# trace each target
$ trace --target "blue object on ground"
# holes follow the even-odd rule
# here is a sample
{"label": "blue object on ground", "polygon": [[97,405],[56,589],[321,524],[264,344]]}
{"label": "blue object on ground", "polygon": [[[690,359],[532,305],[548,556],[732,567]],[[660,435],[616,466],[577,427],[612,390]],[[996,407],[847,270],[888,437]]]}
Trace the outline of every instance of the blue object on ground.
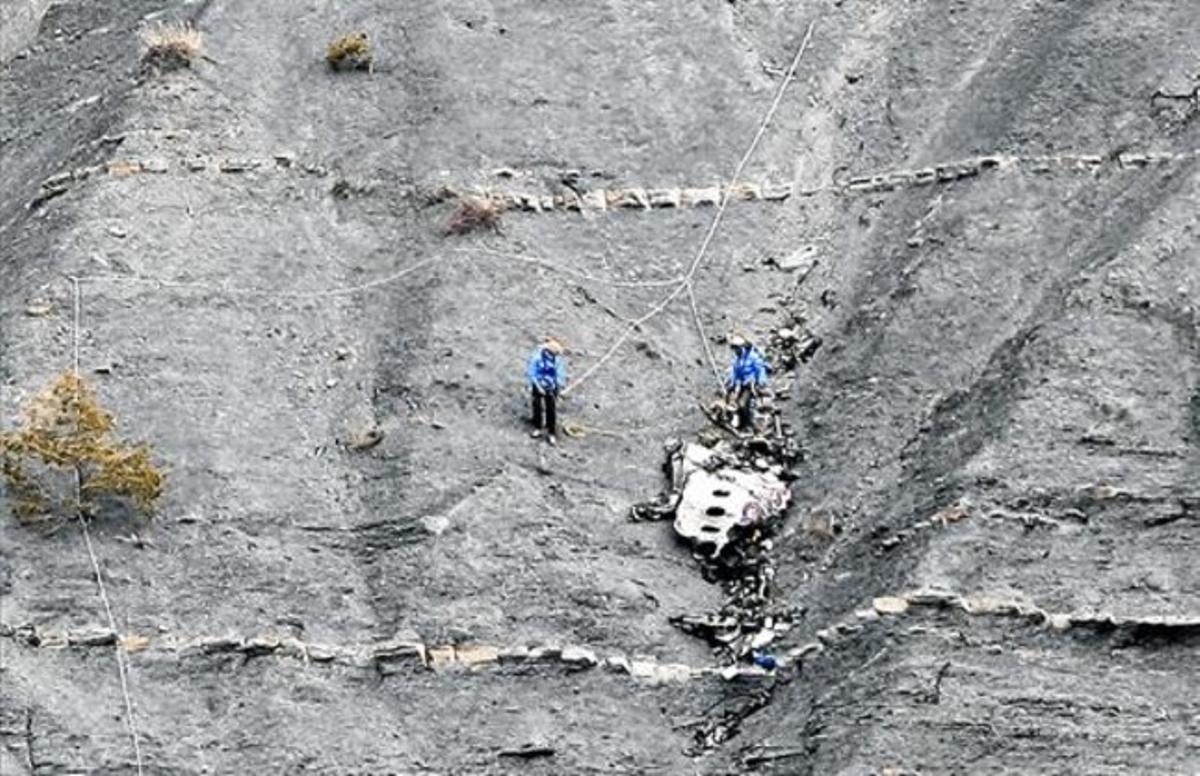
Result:
{"label": "blue object on ground", "polygon": [[768,653],[756,650],[752,654],[752,662],[757,666],[769,670],[775,670],[778,665],[776,658]]}

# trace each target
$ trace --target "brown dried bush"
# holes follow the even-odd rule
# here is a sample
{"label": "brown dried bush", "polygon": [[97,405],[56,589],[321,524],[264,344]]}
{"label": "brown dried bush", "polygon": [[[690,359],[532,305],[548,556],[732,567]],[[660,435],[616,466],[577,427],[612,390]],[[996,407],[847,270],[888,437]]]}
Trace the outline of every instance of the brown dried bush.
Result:
{"label": "brown dried bush", "polygon": [[840,528],[837,524],[836,519],[831,513],[825,511],[808,513],[801,521],[801,529],[807,536],[824,541],[833,541],[839,532]]}
{"label": "brown dried bush", "polygon": [[470,196],[465,198],[451,215],[447,222],[444,230],[447,235],[461,235],[482,230],[500,231],[501,217],[505,209],[501,201],[488,197]]}
{"label": "brown dried bush", "polygon": [[[143,444],[130,444],[115,436],[113,417],[98,404],[93,390],[76,375],[67,372],[31,401],[25,412],[24,426],[14,431],[0,434],[0,470],[19,522],[52,524],[76,514],[94,515],[96,497],[109,496],[125,499],[146,516],[150,516],[163,490],[165,474],[151,460],[151,449]],[[75,477],[78,477],[80,500],[76,499]]]}
{"label": "brown dried bush", "polygon": [[142,58],[143,66],[160,71],[168,71],[190,67],[195,60],[203,56],[202,34],[192,24],[176,22],[160,22],[144,29],[142,33],[143,42],[146,48]]}
{"label": "brown dried bush", "polygon": [[327,47],[326,60],[329,66],[335,70],[371,70],[373,62],[373,53],[367,36],[364,32],[339,36]]}

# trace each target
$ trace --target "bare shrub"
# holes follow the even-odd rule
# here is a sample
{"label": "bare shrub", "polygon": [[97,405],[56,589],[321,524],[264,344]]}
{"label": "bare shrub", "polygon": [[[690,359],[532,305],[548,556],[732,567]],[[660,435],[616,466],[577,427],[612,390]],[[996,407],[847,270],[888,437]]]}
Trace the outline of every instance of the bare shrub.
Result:
{"label": "bare shrub", "polygon": [[490,197],[469,196],[465,198],[451,215],[447,222],[444,230],[447,235],[461,235],[483,230],[500,231],[501,217],[505,209],[503,203]]}
{"label": "bare shrub", "polygon": [[[0,474],[14,503],[13,511],[20,522],[52,524],[78,513],[93,515],[98,497],[109,496],[126,500],[149,517],[163,491],[164,473],[152,463],[150,447],[126,442],[116,437],[114,418],[99,405],[91,388],[75,374],[65,373],[29,403],[22,428],[0,435]],[[81,502],[76,500],[75,477],[80,485]]]}
{"label": "bare shrub", "polygon": [[371,70],[373,62],[373,53],[367,36],[364,32],[339,36],[327,47],[326,60],[331,69],[339,71],[348,70]]}
{"label": "bare shrub", "polygon": [[190,67],[194,61],[203,56],[203,45],[201,32],[189,23],[173,22],[160,22],[147,27],[141,32],[145,50],[142,60],[144,66],[160,71],[169,71]]}
{"label": "bare shrub", "polygon": [[820,512],[810,512],[802,519],[801,528],[807,536],[825,541],[833,541],[839,531],[835,518],[831,513],[824,511]]}

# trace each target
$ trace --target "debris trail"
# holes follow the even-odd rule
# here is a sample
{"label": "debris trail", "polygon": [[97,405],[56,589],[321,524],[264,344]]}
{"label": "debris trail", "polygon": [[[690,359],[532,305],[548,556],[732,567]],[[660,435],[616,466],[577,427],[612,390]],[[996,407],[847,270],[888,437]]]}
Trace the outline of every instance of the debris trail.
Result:
{"label": "debris trail", "polygon": [[[698,615],[684,614],[670,618],[677,628],[708,641],[722,661],[731,667],[750,662],[772,669],[778,663],[769,651],[771,644],[801,619],[804,610],[777,600],[774,585],[773,537],[786,513],[791,495],[788,483],[796,478],[795,466],[803,457],[791,426],[781,418],[781,407],[773,402],[763,402],[761,430],[744,437],[730,426],[730,407],[701,405],[712,425],[694,442],[672,441],[667,445],[669,486],[658,498],[632,506],[629,516],[635,521],[672,519],[675,533],[690,543],[705,580],[721,584],[725,600],[718,611]],[[796,324],[774,332],[770,348],[777,356],[774,365],[780,376],[788,375],[819,348],[819,339]]]}
{"label": "debris trail", "polygon": [[[102,570],[91,540],[90,533],[82,508],[82,480],[78,467],[75,471],[75,487],[77,518],[81,528],[103,606],[110,629],[115,633],[117,627],[103,579]],[[120,683],[126,711],[126,721],[130,734],[135,757],[136,771],[139,776],[143,775],[143,768],[140,741],[130,694],[122,644],[118,641],[114,647]],[[78,387],[80,375],[80,333],[82,302],[81,283],[78,277],[70,275],[73,291],[73,312],[72,345],[73,353],[72,370]]]}
{"label": "debris trail", "polygon": [[632,321],[603,354],[599,360],[563,391],[564,396],[569,394],[589,380],[603,365],[609,361],[634,332],[669,306],[681,294],[686,291],[691,299],[694,319],[698,333],[703,343],[716,381],[721,384],[720,372],[707,342],[707,337],[696,306],[692,286],[694,278],[703,263],[712,241],[722,222],[732,194],[781,103],[783,95],[794,76],[800,61],[808,47],[816,23],[814,19],[809,25],[793,60],[749,146],[739,162],[729,183],[723,190],[720,203],[705,235],[686,273],[675,288],[648,312]]}

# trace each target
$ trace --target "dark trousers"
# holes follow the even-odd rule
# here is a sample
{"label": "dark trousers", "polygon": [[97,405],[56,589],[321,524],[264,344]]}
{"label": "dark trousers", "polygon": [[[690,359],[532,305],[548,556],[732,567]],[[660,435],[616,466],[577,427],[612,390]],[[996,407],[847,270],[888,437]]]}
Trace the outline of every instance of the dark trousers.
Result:
{"label": "dark trousers", "polygon": [[737,410],[737,429],[744,431],[755,432],[754,413],[755,398],[753,388],[747,384],[734,389],[733,400]]}
{"label": "dark trousers", "polygon": [[557,416],[556,409],[557,391],[542,392],[535,388],[532,392],[532,400],[533,424],[539,429],[543,427],[543,419],[548,433],[553,435],[557,433]]}

